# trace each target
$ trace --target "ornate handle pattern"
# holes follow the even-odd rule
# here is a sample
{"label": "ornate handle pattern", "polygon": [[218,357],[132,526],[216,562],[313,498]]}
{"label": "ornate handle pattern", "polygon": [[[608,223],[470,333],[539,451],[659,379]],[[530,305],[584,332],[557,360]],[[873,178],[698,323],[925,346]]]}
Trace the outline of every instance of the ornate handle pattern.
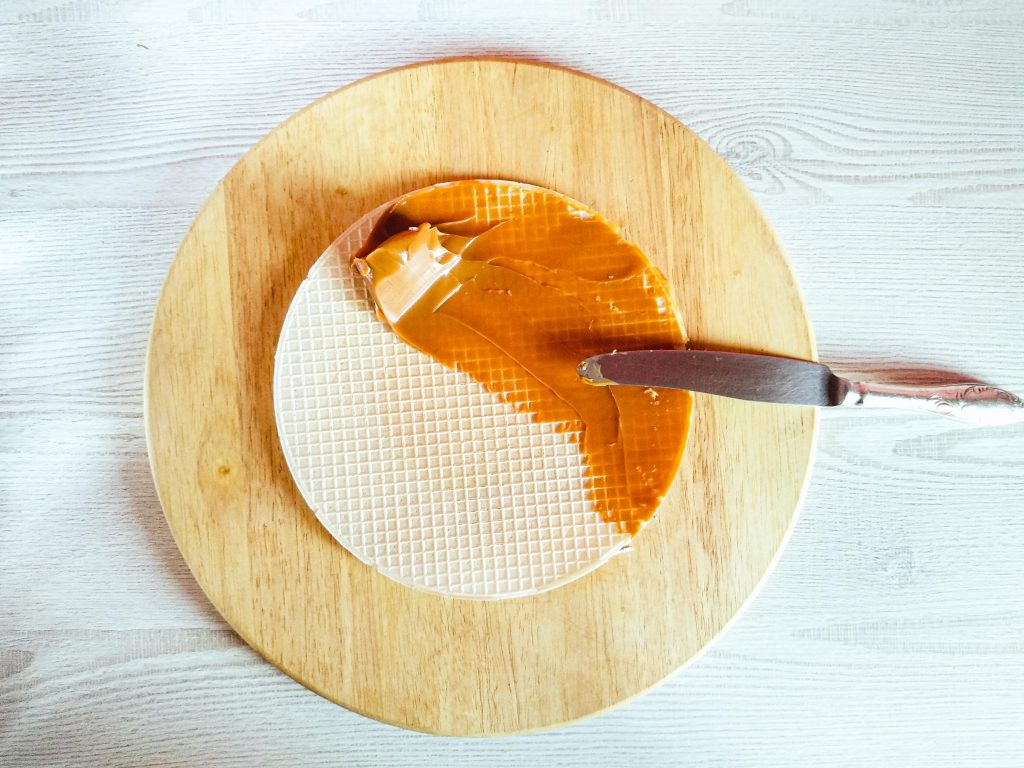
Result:
{"label": "ornate handle pattern", "polygon": [[904,409],[924,411],[941,415],[966,423],[979,426],[998,426],[1024,422],[1024,401],[1012,393],[992,386],[977,384],[968,384],[929,388],[925,387],[893,386],[849,381],[850,388],[842,404],[870,408]]}

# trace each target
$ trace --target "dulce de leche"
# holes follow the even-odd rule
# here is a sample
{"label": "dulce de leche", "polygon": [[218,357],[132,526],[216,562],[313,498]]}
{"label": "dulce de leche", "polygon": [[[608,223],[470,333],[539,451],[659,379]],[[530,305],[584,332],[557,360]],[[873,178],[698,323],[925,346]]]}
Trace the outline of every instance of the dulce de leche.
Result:
{"label": "dulce de leche", "polygon": [[576,366],[588,356],[615,350],[685,348],[686,338],[664,278],[637,247],[621,238],[616,227],[588,208],[550,190],[508,182],[460,181],[435,186],[403,196],[384,215],[352,264],[367,283],[379,315],[401,339],[450,368],[465,373],[512,407],[569,434],[581,449],[588,495],[602,518],[633,535],[651,517],[674,479],[686,441],[692,399],[687,392],[649,388],[592,386],[579,379]]}

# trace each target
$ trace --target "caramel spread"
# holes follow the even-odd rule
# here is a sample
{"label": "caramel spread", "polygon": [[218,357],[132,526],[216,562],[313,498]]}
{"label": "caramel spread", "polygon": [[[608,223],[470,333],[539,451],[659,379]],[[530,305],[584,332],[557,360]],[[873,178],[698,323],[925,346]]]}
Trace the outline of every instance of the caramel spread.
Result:
{"label": "caramel spread", "polygon": [[382,219],[353,265],[367,282],[379,314],[403,340],[451,368],[464,372],[516,409],[573,435],[585,457],[587,490],[601,517],[633,535],[650,519],[673,479],[685,445],[691,402],[688,392],[627,387],[593,387],[577,377],[577,364],[588,356],[614,350],[684,348],[686,337],[670,302],[666,281],[637,247],[623,240],[614,226],[581,204],[545,189],[505,182],[467,181],[434,186],[402,197]]}

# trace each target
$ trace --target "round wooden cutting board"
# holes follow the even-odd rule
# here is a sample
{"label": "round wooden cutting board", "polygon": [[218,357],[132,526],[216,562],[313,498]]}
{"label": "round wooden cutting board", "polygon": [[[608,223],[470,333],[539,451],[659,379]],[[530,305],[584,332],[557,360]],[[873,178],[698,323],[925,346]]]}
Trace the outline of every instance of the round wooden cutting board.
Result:
{"label": "round wooden cutting board", "polygon": [[553,726],[592,714],[646,690],[695,657],[742,607],[769,569],[794,519],[814,449],[815,411],[697,396],[690,442],[676,482],[655,521],[639,534],[632,549],[578,582],[534,597],[492,602],[443,598],[408,589],[371,570],[333,541],[303,502],[286,468],[275,430],[272,391],[274,353],[285,312],[307,270],[335,237],[364,212],[406,191],[453,178],[506,178],[549,187],[592,206],[616,223],[668,277],[694,347],[756,351],[813,359],[815,350],[804,305],[786,259],[762,214],[725,162],[683,125],[637,96],[591,77],[549,66],[496,60],[450,60],[394,70],[347,86],[298,113],[259,143],[233,168],[203,207],[180,247],[156,309],[147,365],[146,420],[151,464],[168,522],[193,574],[229,624],[264,657],[306,686],[349,709],[404,727],[446,734],[499,734]]}

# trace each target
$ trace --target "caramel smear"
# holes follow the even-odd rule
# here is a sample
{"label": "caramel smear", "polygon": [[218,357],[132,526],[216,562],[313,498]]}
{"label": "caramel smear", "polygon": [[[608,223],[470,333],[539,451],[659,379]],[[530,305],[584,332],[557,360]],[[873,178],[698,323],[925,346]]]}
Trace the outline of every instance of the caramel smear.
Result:
{"label": "caramel smear", "polygon": [[589,208],[549,190],[506,182],[460,181],[432,187],[403,196],[383,218],[353,266],[367,282],[379,315],[404,341],[448,367],[466,373],[511,406],[574,436],[585,458],[587,491],[601,517],[633,535],[652,517],[675,476],[686,441],[691,404],[689,393],[674,390],[591,386],[577,377],[577,364],[587,356],[617,350],[685,348],[686,336],[672,305],[666,280],[637,247],[621,238],[615,227]]}

